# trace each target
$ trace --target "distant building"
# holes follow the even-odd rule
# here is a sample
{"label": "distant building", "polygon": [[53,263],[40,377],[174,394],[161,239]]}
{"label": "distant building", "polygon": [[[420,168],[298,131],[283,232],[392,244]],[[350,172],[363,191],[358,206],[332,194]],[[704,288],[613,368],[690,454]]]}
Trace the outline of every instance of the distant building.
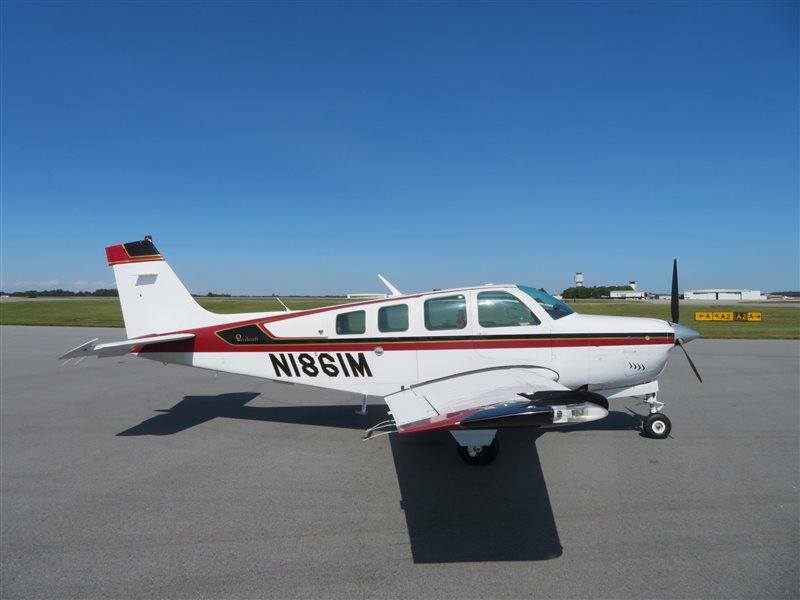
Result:
{"label": "distant building", "polygon": [[762,300],[764,298],[759,290],[739,289],[707,289],[703,290],[686,290],[683,297],[687,300]]}
{"label": "distant building", "polygon": [[646,293],[642,291],[638,291],[634,289],[632,290],[614,290],[610,291],[610,298],[615,299],[643,299],[646,297]]}
{"label": "distant building", "polygon": [[388,294],[374,293],[351,293],[346,295],[348,299],[360,299],[364,300],[371,299],[383,299],[388,297]]}
{"label": "distant building", "polygon": [[583,273],[579,272],[575,274],[575,287],[583,287],[584,285],[584,278]]}

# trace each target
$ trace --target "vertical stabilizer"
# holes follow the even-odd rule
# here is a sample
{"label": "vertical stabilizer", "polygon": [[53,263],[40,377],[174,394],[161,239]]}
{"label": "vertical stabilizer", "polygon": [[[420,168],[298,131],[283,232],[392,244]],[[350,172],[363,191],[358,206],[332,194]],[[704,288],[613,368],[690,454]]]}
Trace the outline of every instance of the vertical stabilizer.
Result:
{"label": "vertical stabilizer", "polygon": [[113,268],[128,338],[179,331],[213,324],[214,316],[198,304],[155,247],[148,235],[144,240],[108,247],[106,251],[109,265]]}

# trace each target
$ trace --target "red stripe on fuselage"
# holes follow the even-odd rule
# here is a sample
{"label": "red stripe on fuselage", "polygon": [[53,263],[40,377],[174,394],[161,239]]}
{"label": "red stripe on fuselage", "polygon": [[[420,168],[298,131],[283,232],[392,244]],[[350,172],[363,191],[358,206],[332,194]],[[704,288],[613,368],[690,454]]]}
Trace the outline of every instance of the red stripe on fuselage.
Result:
{"label": "red stripe on fuselage", "polygon": [[400,338],[376,339],[361,341],[353,339],[299,340],[275,338],[274,343],[243,345],[228,344],[213,333],[197,329],[195,339],[147,346],[141,352],[222,352],[226,353],[249,352],[355,352],[371,351],[380,346],[385,352],[402,351],[471,350],[520,349],[547,348],[627,346],[646,345],[672,345],[675,339],[670,336],[658,337],[623,334],[616,336],[592,337],[572,337],[566,338],[547,336],[536,336],[514,339],[499,339],[485,340],[478,336],[461,339],[443,339],[411,340],[405,341]]}

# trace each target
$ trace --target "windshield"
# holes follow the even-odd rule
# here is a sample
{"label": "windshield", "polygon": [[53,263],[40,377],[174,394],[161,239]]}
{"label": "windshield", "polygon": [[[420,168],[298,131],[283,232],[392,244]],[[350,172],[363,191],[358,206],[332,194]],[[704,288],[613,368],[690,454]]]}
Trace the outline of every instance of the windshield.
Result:
{"label": "windshield", "polygon": [[517,285],[519,289],[530,296],[554,319],[559,319],[570,314],[574,313],[573,309],[568,306],[564,303],[544,292],[527,286]]}

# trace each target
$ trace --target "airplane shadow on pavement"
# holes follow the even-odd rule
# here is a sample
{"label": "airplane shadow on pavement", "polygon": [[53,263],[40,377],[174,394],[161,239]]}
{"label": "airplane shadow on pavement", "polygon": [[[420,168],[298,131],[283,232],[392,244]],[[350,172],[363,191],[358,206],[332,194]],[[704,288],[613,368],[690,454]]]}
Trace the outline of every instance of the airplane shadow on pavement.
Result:
{"label": "airplane shadow on pavement", "polygon": [[[467,466],[458,456],[455,442],[447,432],[427,432],[407,436],[391,435],[390,442],[401,493],[401,504],[407,523],[414,563],[440,563],[490,561],[524,561],[547,560],[561,556],[562,549],[535,441],[548,430],[506,429],[499,432],[500,453],[494,462],[486,466]],[[367,418],[355,414],[354,405],[251,407],[245,405],[258,396],[254,391],[210,396],[185,396],[176,406],[116,435],[124,436],[174,435],[217,417],[363,430],[386,418],[386,405],[369,405]],[[641,417],[635,413],[611,411],[605,420],[552,430],[565,433],[583,430],[626,430],[640,428]]]}
{"label": "airplane shadow on pavement", "polygon": [[458,456],[455,442],[448,432],[421,433],[410,436],[392,436],[391,443],[411,545],[414,563],[439,563],[493,561],[528,561],[552,559],[561,555],[562,549],[535,443],[540,433],[530,430],[507,430],[499,433],[500,453],[494,462],[486,466],[468,466]]}
{"label": "airplane shadow on pavement", "polygon": [[224,393],[216,396],[187,396],[170,409],[158,411],[160,414],[116,435],[121,436],[173,435],[216,418],[225,418],[343,428],[363,430],[386,418],[386,405],[368,405],[368,419],[355,414],[355,405],[252,407],[245,405],[258,396],[257,392]]}

